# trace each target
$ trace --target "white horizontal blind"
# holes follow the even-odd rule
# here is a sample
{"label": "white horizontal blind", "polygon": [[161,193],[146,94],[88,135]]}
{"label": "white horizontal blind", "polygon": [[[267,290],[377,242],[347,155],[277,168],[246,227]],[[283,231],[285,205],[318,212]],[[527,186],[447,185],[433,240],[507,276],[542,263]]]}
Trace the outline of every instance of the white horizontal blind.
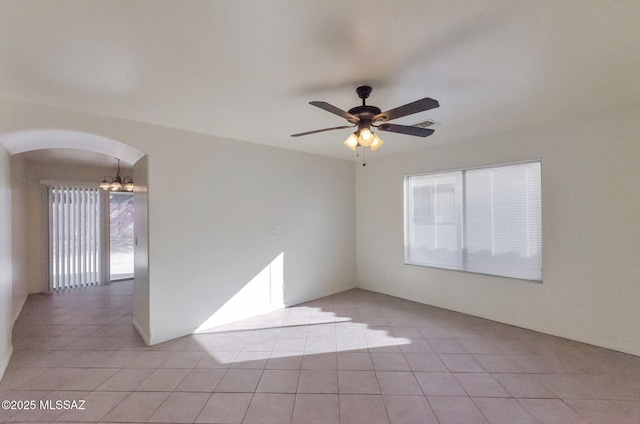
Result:
{"label": "white horizontal blind", "polygon": [[[538,281],[542,281],[541,169],[540,162],[528,163],[495,167],[407,177],[405,181],[405,263],[459,270]],[[448,202],[446,208],[442,207],[443,202]]]}
{"label": "white horizontal blind", "polygon": [[405,210],[406,215],[405,258],[407,263],[426,266],[432,266],[459,270],[463,269],[462,240],[462,175],[459,171],[440,174],[408,177],[405,190],[405,196],[407,204]]}
{"label": "white horizontal blind", "polygon": [[49,286],[51,291],[99,284],[101,280],[101,232],[100,228],[101,202],[98,188],[78,187],[63,185],[53,185],[48,187],[49,207],[49,249],[50,259]]}

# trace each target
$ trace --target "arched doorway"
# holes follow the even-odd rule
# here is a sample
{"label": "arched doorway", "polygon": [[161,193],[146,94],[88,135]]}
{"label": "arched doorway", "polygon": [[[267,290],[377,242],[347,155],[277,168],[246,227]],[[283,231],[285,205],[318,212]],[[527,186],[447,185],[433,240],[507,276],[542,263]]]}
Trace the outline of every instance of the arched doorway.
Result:
{"label": "arched doorway", "polygon": [[[134,201],[137,211],[134,216],[136,231],[135,262],[134,281],[134,324],[140,332],[146,341],[149,330],[148,263],[148,225],[147,212],[148,208],[147,185],[147,161],[145,153],[122,142],[98,135],[80,132],[56,129],[34,129],[7,133],[0,135],[0,142],[13,157],[23,153],[41,151],[48,149],[78,150],[97,153],[120,159],[124,162],[132,165],[136,187],[134,191]],[[11,308],[19,312],[20,304],[18,308]],[[28,292],[38,292],[32,289]]]}

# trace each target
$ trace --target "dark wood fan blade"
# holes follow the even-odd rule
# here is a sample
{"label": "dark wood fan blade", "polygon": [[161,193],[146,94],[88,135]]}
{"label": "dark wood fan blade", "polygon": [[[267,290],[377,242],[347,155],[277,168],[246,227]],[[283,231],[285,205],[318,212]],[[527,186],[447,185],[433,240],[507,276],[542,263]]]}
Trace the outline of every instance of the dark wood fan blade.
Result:
{"label": "dark wood fan blade", "polygon": [[374,121],[383,122],[406,116],[431,109],[439,107],[438,101],[430,98],[423,98],[423,99],[383,112],[374,116]]}
{"label": "dark wood fan blade", "polygon": [[342,117],[353,123],[357,123],[360,119],[358,117],[349,113],[330,104],[325,102],[316,101],[312,101],[310,104],[317,107]]}
{"label": "dark wood fan blade", "polygon": [[340,129],[353,128],[354,126],[349,125],[351,126],[342,126],[329,128],[311,131],[300,133],[294,134],[290,136],[292,137],[296,137],[308,135],[327,131],[336,130]]}
{"label": "dark wood fan blade", "polygon": [[386,131],[421,137],[426,137],[434,133],[434,129],[429,129],[411,126],[398,125],[394,124],[386,124],[386,123],[378,126],[377,128],[382,131]]}

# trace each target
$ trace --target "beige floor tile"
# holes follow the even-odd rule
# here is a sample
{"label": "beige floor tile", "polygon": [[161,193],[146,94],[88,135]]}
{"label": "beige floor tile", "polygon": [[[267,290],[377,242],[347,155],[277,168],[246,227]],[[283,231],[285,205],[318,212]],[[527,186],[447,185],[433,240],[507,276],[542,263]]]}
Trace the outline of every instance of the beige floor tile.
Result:
{"label": "beige floor tile", "polygon": [[93,367],[110,368],[123,368],[134,361],[137,358],[145,352],[139,351],[130,351],[126,350],[124,351],[116,351],[108,353],[108,355],[94,364]]}
{"label": "beige floor tile", "polygon": [[496,354],[501,352],[497,345],[491,340],[484,339],[480,338],[474,338],[470,339],[462,338],[463,339],[458,339],[459,343],[471,354]]}
{"label": "beige floor tile", "polygon": [[373,371],[338,371],[338,389],[340,394],[380,394],[380,389],[375,372]]}
{"label": "beige floor tile", "polygon": [[393,326],[389,328],[391,333],[394,337],[400,337],[408,339],[422,339],[423,337],[419,330],[414,326]]}
{"label": "beige floor tile", "polygon": [[305,354],[317,354],[335,352],[337,351],[337,346],[336,337],[307,337],[304,349]]}
{"label": "beige floor tile", "polygon": [[302,365],[303,352],[279,352],[276,351],[272,352],[266,365],[264,369],[289,369],[300,370]]}
{"label": "beige floor tile", "polygon": [[544,424],[588,424],[588,421],[581,417],[565,403],[558,399],[520,399],[519,402],[535,419]]}
{"label": "beige floor tile", "polygon": [[269,338],[254,338],[247,340],[241,350],[241,351],[258,352],[271,352],[274,348],[278,338],[272,337]]}
{"label": "beige floor tile", "polygon": [[425,395],[442,396],[466,396],[466,392],[464,390],[453,376],[453,374],[440,372],[415,372],[414,374],[422,390]]}
{"label": "beige floor tile", "polygon": [[[19,394],[36,399],[86,398],[94,406],[84,411],[0,411],[0,421],[56,422],[141,422],[151,418],[164,422],[191,421],[224,423],[257,422],[262,419],[301,422],[387,422],[388,417],[392,423],[434,422],[437,414],[441,424],[484,422],[480,410],[492,424],[529,424],[536,417],[540,423],[640,424],[640,358],[363,290],[356,289],[220,327],[204,333],[146,347],[132,325],[133,283],[127,282],[45,296],[29,296],[13,332],[14,355],[0,383],[0,398]],[[369,393],[336,395],[340,390]],[[255,395],[251,414],[246,414]],[[261,391],[290,393],[256,393]]]}
{"label": "beige floor tile", "polygon": [[337,365],[339,370],[373,370],[373,365],[370,354],[367,352],[363,353],[341,352],[337,352]]}
{"label": "beige floor tile", "polygon": [[509,355],[499,354],[475,354],[474,357],[488,372],[495,373],[524,373],[524,370],[511,359]]}
{"label": "beige floor tile", "polygon": [[538,423],[520,404],[516,399],[492,398],[473,398],[475,404],[489,421],[493,424],[536,424]]}
{"label": "beige floor tile", "polygon": [[564,374],[537,374],[532,376],[557,396],[557,397],[565,399],[593,399],[598,398],[596,394],[570,375]]}
{"label": "beige floor tile", "polygon": [[151,392],[172,391],[176,388],[189,372],[187,369],[157,369],[143,382],[134,390],[137,391],[147,391]]}
{"label": "beige floor tile", "polygon": [[155,369],[161,366],[165,362],[173,356],[173,352],[157,351],[146,351],[132,361],[125,365],[125,368],[148,368]]}
{"label": "beige floor tile", "polygon": [[190,371],[188,375],[184,378],[176,388],[175,391],[180,392],[207,392],[212,393],[219,383],[226,372],[224,369],[195,369]]}
{"label": "beige floor tile", "polygon": [[102,421],[125,422],[146,422],[166,399],[170,394],[166,392],[134,392],[130,394],[104,417]]}
{"label": "beige floor tile", "polygon": [[341,423],[350,424],[389,424],[389,422],[383,399],[381,395],[368,395],[340,394],[339,398],[340,408],[340,415]]}
{"label": "beige floor tile", "polygon": [[298,393],[325,394],[329,394],[338,393],[338,379],[336,370],[306,370],[302,369],[300,375],[297,390]]}
{"label": "beige floor tile", "polygon": [[428,342],[424,339],[406,339],[409,341],[406,343],[399,343],[400,350],[405,353],[411,352],[424,353],[434,353],[434,351]]}
{"label": "beige floor tile", "polygon": [[[32,400],[38,402],[39,406],[39,400],[49,394],[49,391],[29,391],[7,390],[0,390],[0,400],[17,401]],[[21,411],[16,403],[8,408],[0,408],[0,422],[4,422],[10,420],[8,419]]]}
{"label": "beige floor tile", "polygon": [[98,387],[97,390],[108,391],[132,391],[148,378],[152,374],[154,370],[150,369],[122,369],[115,374]]}
{"label": "beige floor tile", "polygon": [[475,359],[473,355],[469,354],[439,354],[440,359],[441,359],[450,372],[486,372],[486,371],[479,362]]}
{"label": "beige floor tile", "polygon": [[302,363],[302,369],[330,369],[337,370],[337,353],[331,353],[309,354],[305,353]]}
{"label": "beige floor tile", "polygon": [[514,397],[519,398],[554,398],[557,397],[530,374],[519,374],[499,373],[493,375],[496,380]]}
{"label": "beige floor tile", "polygon": [[403,354],[399,352],[374,352],[370,353],[373,364],[374,370],[395,371],[409,371],[411,370]]}
{"label": "beige floor tile", "polygon": [[246,392],[255,392],[257,386],[263,371],[262,370],[242,369],[229,369],[224,376],[214,391],[219,392],[235,392],[239,393]]}
{"label": "beige floor tile", "polygon": [[261,370],[265,368],[271,353],[270,351],[240,351],[235,357],[233,361],[230,366],[231,368],[250,369],[257,369]]}
{"label": "beige floor tile", "polygon": [[440,424],[489,424],[482,413],[470,398],[466,397],[451,397],[429,396],[427,398]]}
{"label": "beige floor tile", "polygon": [[20,386],[19,389],[28,390],[53,390],[57,389],[66,382],[79,375],[84,370],[77,368],[49,368],[46,372]]}
{"label": "beige floor tile", "polygon": [[[11,422],[46,422],[53,421],[65,412],[65,410],[58,408],[57,401],[69,401],[67,402],[86,400],[90,393],[85,391],[51,391],[40,399],[35,409],[25,409],[12,416],[9,420]],[[24,399],[29,400],[34,399],[29,395]],[[80,404],[78,401],[77,406]],[[40,401],[44,403],[42,405]]]}
{"label": "beige floor tile", "polygon": [[58,396],[63,397],[67,400],[71,401],[76,400],[76,401],[85,400],[84,409],[71,409],[65,412],[58,417],[58,421],[84,421],[91,422],[100,420],[126,397],[128,393],[118,392],[109,392],[95,391],[88,394],[81,399],[75,398],[66,393],[58,393]]}
{"label": "beige floor tile", "polygon": [[112,351],[88,351],[80,352],[72,357],[67,361],[61,364],[62,367],[67,367],[86,368],[93,367],[97,363],[101,361],[109,355],[113,353]]}
{"label": "beige floor tile", "polygon": [[208,393],[181,393],[175,392],[168,397],[153,414],[149,419],[150,422],[175,423],[192,423],[197,418],[210,396]]}
{"label": "beige floor tile", "polygon": [[71,361],[74,357],[79,355],[83,352],[77,351],[70,351],[60,350],[58,351],[46,352],[46,354],[40,357],[34,361],[29,364],[29,367],[42,367],[49,368],[61,366],[61,364]]}
{"label": "beige floor tile", "polygon": [[240,424],[242,421],[253,397],[253,393],[213,393],[196,419],[195,423],[212,423],[235,424]]}
{"label": "beige floor tile", "polygon": [[0,382],[0,390],[16,390],[20,387],[33,380],[38,378],[45,373],[49,371],[47,368],[8,368]]}
{"label": "beige floor tile", "polygon": [[250,424],[280,424],[291,422],[295,399],[295,395],[291,394],[278,394],[256,393],[253,397],[245,416],[243,423]]}
{"label": "beige floor tile", "polygon": [[193,368],[204,358],[206,354],[199,352],[189,352],[177,352],[172,355],[169,359],[162,364],[161,368],[186,368],[190,369]]}
{"label": "beige floor tile", "polygon": [[119,371],[118,369],[100,368],[87,368],[89,369],[84,369],[77,375],[59,386],[57,390],[76,390],[78,391],[85,390],[89,391],[94,390],[113,376]]}
{"label": "beige floor tile", "polygon": [[205,355],[198,363],[195,367],[196,369],[203,368],[210,368],[225,369],[230,367],[233,363],[239,352],[235,351],[231,352],[212,352],[210,351],[205,353]]}
{"label": "beige floor tile", "polygon": [[369,353],[369,345],[367,341],[363,335],[360,335],[352,337],[336,337],[336,347],[338,353],[344,352],[363,353]]}
{"label": "beige floor tile", "polygon": [[446,339],[429,338],[427,341],[435,353],[468,353],[466,349],[462,346],[458,340],[454,339]]}
{"label": "beige floor tile", "polygon": [[424,396],[397,396],[383,395],[390,424],[439,424],[429,404]]}
{"label": "beige floor tile", "polygon": [[474,397],[492,397],[496,398],[501,397],[512,397],[501,384],[488,373],[453,373],[454,376],[469,396]]}
{"label": "beige floor tile", "polygon": [[412,371],[421,371],[444,372],[448,372],[448,369],[440,359],[438,355],[434,353],[404,353],[404,356],[409,366]]}
{"label": "beige floor tile", "polygon": [[639,422],[640,422],[640,401],[612,400],[611,403],[628,414],[630,416]]}
{"label": "beige floor tile", "polygon": [[278,339],[274,346],[273,351],[285,352],[289,351],[294,352],[304,352],[306,342],[306,338],[296,338],[291,337],[287,338],[278,338]]}
{"label": "beige floor tile", "polygon": [[384,395],[424,395],[413,373],[412,372],[394,371],[376,371],[376,375],[380,389],[380,392]]}
{"label": "beige floor tile", "polygon": [[596,400],[574,399],[563,399],[567,404],[582,417],[586,419],[591,424],[636,424],[639,422],[621,409],[617,407],[607,400]]}
{"label": "beige floor tile", "polygon": [[340,420],[339,411],[339,404],[338,395],[330,394],[297,394],[293,412],[292,424],[339,424]]}
{"label": "beige floor tile", "polygon": [[255,392],[268,393],[296,393],[300,371],[296,370],[265,370],[262,375]]}

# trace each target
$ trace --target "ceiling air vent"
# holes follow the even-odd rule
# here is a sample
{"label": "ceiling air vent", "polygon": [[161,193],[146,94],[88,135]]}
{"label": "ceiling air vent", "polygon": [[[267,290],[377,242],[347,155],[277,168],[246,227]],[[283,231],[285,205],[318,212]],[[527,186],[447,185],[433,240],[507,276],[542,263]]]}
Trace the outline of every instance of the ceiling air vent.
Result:
{"label": "ceiling air vent", "polygon": [[411,126],[415,127],[424,128],[428,128],[435,125],[439,125],[441,124],[433,120],[428,119],[423,121],[422,121],[412,125]]}

